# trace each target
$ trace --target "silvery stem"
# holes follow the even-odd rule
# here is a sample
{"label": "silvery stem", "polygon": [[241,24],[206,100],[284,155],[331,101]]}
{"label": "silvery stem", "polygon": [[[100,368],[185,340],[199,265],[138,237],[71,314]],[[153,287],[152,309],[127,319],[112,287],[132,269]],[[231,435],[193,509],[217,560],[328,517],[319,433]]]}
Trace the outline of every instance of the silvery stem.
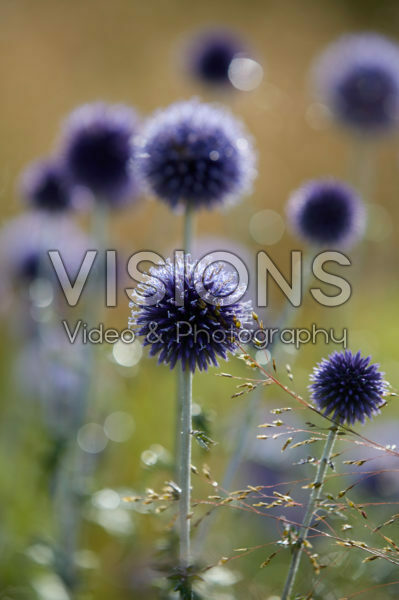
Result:
{"label": "silvery stem", "polygon": [[363,135],[356,135],[352,143],[348,177],[354,187],[362,197],[365,203],[370,203],[373,199],[376,175],[376,146],[374,141]]}
{"label": "silvery stem", "polygon": [[295,545],[292,556],[290,565],[281,600],[289,600],[299,567],[304,543],[306,540],[308,533],[314,514],[317,509],[317,505],[321,497],[325,476],[328,466],[338,431],[338,427],[334,425],[331,428],[328,435],[322,456],[320,460],[316,476],[302,525],[299,530],[298,539]]}
{"label": "silvery stem", "polygon": [[192,202],[187,202],[184,215],[184,221],[183,244],[183,249],[186,254],[192,254],[192,249],[194,234],[194,207]]}
{"label": "silvery stem", "polygon": [[190,564],[191,555],[190,548],[190,522],[191,470],[191,431],[192,409],[192,373],[186,366],[186,370],[182,371],[182,386],[180,391],[181,399],[180,430],[180,482],[181,492],[179,505],[180,545],[180,560],[181,566],[186,567]]}
{"label": "silvery stem", "polygon": [[[182,394],[181,391],[183,386],[182,369],[178,369],[177,374],[177,398],[176,415],[175,438],[175,477],[179,483],[180,472],[179,474],[180,456],[180,416],[182,408],[181,405],[181,398]],[[194,208],[192,203],[188,202],[187,201],[184,215],[183,236],[183,249],[186,255],[192,253],[192,248],[194,233]]]}
{"label": "silvery stem", "polygon": [[[59,505],[56,510],[59,520],[61,542],[64,550],[64,568],[73,588],[77,583],[75,564],[75,553],[78,548],[80,527],[82,518],[81,511],[81,482],[85,475],[82,463],[82,457],[76,445],[76,430],[69,441],[70,448],[66,458],[65,464],[61,465],[59,476]],[[96,260],[94,272],[95,278],[90,289],[90,296],[86,306],[86,322],[96,324],[95,319],[103,320],[104,306],[97,304],[105,298],[100,289],[105,283],[104,268],[99,266],[108,242],[108,206],[105,201],[99,200],[94,210],[91,226],[93,241],[98,244],[98,256]],[[95,358],[92,347],[89,343],[85,349],[85,369],[80,394],[81,405],[80,420],[80,427],[86,417],[92,394],[92,387],[95,371]]]}

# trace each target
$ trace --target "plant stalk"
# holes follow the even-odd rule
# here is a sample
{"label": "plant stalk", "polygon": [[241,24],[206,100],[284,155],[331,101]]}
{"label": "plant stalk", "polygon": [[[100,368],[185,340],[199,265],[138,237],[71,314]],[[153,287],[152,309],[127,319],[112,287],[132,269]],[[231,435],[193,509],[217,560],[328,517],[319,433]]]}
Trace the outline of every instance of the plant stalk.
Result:
{"label": "plant stalk", "polygon": [[186,254],[191,254],[192,250],[194,234],[194,207],[192,202],[187,202],[184,215],[184,220],[183,243],[183,249]]}
{"label": "plant stalk", "polygon": [[[180,434],[180,417],[182,409],[181,403],[183,384],[184,386],[182,369],[178,369],[176,385],[177,390],[176,413],[175,438],[175,447],[174,468],[175,478],[179,484],[180,482]],[[191,254],[194,235],[194,208],[192,202],[187,202],[184,215],[183,232],[183,249],[186,254]]]}
{"label": "plant stalk", "polygon": [[[78,549],[82,523],[82,493],[80,489],[82,480],[88,477],[82,462],[82,455],[76,444],[76,431],[74,431],[68,442],[68,449],[64,463],[60,465],[60,471],[58,475],[59,486],[56,513],[59,523],[59,535],[63,558],[64,581],[70,582],[69,587],[72,595],[78,583],[78,575],[75,563],[75,554]],[[105,282],[105,252],[107,248],[108,240],[109,211],[107,202],[99,200],[92,214],[91,229],[91,234],[98,248],[98,254],[93,272],[94,279],[88,291],[89,296],[85,308],[85,323],[96,325],[103,321],[105,312],[105,293],[101,293]],[[80,418],[78,428],[84,424],[89,408],[94,396],[93,385],[96,379],[96,358],[92,347],[89,343],[85,349],[85,370],[79,395],[81,403]]]}
{"label": "plant stalk", "polygon": [[180,482],[181,492],[179,505],[180,545],[180,560],[181,566],[185,567],[189,566],[191,558],[190,541],[190,520],[189,516],[191,501],[191,432],[192,410],[192,374],[188,367],[182,372],[182,386],[180,392],[181,401],[180,428]]}
{"label": "plant stalk", "polygon": [[363,199],[366,204],[373,201],[376,179],[377,148],[374,142],[366,136],[362,135],[356,135],[353,140],[350,155],[348,179]]}
{"label": "plant stalk", "polygon": [[298,572],[302,554],[303,546],[308,534],[314,514],[317,509],[317,505],[321,497],[325,477],[335,441],[337,436],[338,426],[333,425],[331,428],[328,435],[322,456],[320,460],[313,489],[311,493],[302,525],[299,531],[298,539],[295,545],[292,556],[290,565],[281,600],[289,600],[295,581]]}

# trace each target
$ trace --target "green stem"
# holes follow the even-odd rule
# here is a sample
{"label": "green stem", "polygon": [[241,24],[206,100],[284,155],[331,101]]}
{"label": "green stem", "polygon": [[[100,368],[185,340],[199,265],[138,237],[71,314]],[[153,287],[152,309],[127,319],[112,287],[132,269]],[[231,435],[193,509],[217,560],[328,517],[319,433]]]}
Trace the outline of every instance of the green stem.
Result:
{"label": "green stem", "polygon": [[[179,474],[180,456],[180,417],[182,408],[181,403],[181,399],[182,395],[181,391],[183,386],[182,374],[182,370],[178,368],[177,375],[177,392],[176,413],[175,436],[175,458],[174,462],[175,468],[175,478],[179,484],[180,472]],[[193,203],[187,201],[184,215],[183,234],[183,249],[186,254],[190,254],[192,251],[192,247],[194,235],[194,208]]]}
{"label": "green stem", "polygon": [[306,540],[311,523],[319,501],[321,497],[325,476],[337,435],[338,430],[338,426],[332,426],[329,432],[324,449],[323,454],[320,460],[316,476],[302,525],[299,530],[298,539],[295,545],[292,556],[290,565],[281,600],[289,600],[299,567],[304,543]]}
{"label": "green stem", "polygon": [[363,135],[356,135],[353,140],[350,154],[349,169],[348,177],[354,187],[366,203],[372,202],[374,193],[376,174],[376,146],[374,141]]}
{"label": "green stem", "polygon": [[183,245],[184,252],[187,254],[191,254],[194,234],[194,207],[192,202],[187,202],[184,217]]}
{"label": "green stem", "polygon": [[192,372],[187,368],[182,372],[181,403],[180,426],[180,480],[181,494],[179,504],[180,546],[180,560],[181,566],[186,567],[190,564],[191,555],[190,546],[190,520],[189,515],[191,502],[190,498],[191,494],[191,432],[192,410]]}
{"label": "green stem", "polygon": [[58,534],[60,541],[60,548],[57,571],[73,599],[78,584],[78,575],[75,563],[75,555],[78,545],[80,523],[79,512],[81,504],[81,498],[74,481],[76,475],[74,471],[75,457],[76,453],[75,449],[70,447],[69,452],[65,456],[58,475],[58,497],[57,501],[56,512],[60,520]]}
{"label": "green stem", "polygon": [[[81,481],[87,477],[80,452],[76,444],[76,430],[69,439],[69,448],[66,454],[64,463],[60,465],[58,499],[55,509],[59,524],[59,535],[63,558],[61,569],[64,573],[64,577],[69,583],[71,594],[78,583],[78,575],[76,571],[74,556],[79,546],[79,540],[82,521],[82,498]],[[109,215],[108,204],[105,200],[99,199],[93,212],[91,224],[91,234],[98,249],[98,254],[93,272],[93,279],[85,309],[84,317],[85,323],[96,325],[104,319],[105,306],[101,304],[105,299],[104,285],[105,281],[105,252],[107,248]],[[92,346],[88,344],[86,349],[85,360],[85,371],[80,392],[81,405],[79,429],[86,418],[91,401],[94,396],[93,384],[96,380],[96,361]]]}
{"label": "green stem", "polygon": [[176,482],[180,484],[180,446],[181,442],[180,429],[181,420],[182,402],[183,376],[183,372],[182,368],[178,368],[176,375],[176,399],[175,422],[175,428],[174,469],[174,473]]}

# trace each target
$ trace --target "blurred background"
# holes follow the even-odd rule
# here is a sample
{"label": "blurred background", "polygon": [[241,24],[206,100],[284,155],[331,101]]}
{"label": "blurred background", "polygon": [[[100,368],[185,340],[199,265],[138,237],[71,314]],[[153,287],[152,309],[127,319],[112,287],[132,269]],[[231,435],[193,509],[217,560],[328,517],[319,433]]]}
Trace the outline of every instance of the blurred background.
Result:
{"label": "blurred background", "polygon": [[[264,249],[283,270],[288,269],[289,251],[302,247],[285,226],[285,204],[290,192],[305,180],[330,175],[348,180],[368,196],[369,225],[365,240],[351,255],[352,298],[338,309],[323,309],[307,294],[297,325],[348,328],[350,348],[372,354],[395,389],[398,385],[399,357],[397,334],[398,279],[399,149],[397,134],[379,139],[371,147],[367,190],[363,189],[356,170],[360,142],[335,125],[315,98],[309,84],[309,71],[316,55],[338,36],[346,32],[375,31],[399,39],[399,5],[393,1],[373,0],[230,1],[186,3],[176,1],[86,0],[79,2],[60,0],[0,0],[0,218],[2,225],[25,210],[17,190],[18,177],[27,163],[50,153],[56,145],[63,119],[78,105],[98,100],[133,105],[143,118],[157,108],[194,96],[225,103],[244,121],[256,141],[259,173],[253,195],[227,211],[200,212],[196,238],[218,249],[236,247],[255,262],[255,252]],[[174,598],[163,591],[159,565],[165,562],[174,510],[157,516],[152,508],[120,500],[125,496],[145,494],[145,488],[160,489],[172,476],[175,378],[165,366],[158,367],[137,344],[130,347],[104,345],[96,350],[97,364],[93,397],[85,424],[77,430],[84,516],[75,555],[82,583],[75,597],[85,600]],[[69,419],[67,393],[73,383],[64,381],[57,396],[61,406],[39,406],[38,379],[46,388],[46,372],[35,362],[24,335],[24,309],[11,303],[3,311],[0,351],[0,463],[0,598],[7,600],[31,599],[66,600],[72,596],[54,567],[59,505],[51,500],[52,470],[61,447],[59,427]],[[208,572],[206,597],[221,600],[278,598],[289,559],[281,553],[268,568],[258,569],[281,534],[280,522],[227,507],[221,509],[204,547],[202,564],[217,564],[221,556],[232,557],[234,548],[263,546],[258,550]],[[185,71],[185,44],[199,29],[217,25],[232,28],[247,42],[255,59],[263,68],[263,78],[252,91],[206,89]],[[195,377],[194,398],[198,421],[218,444],[208,453],[195,446],[193,462],[200,468],[206,462],[216,482],[222,477],[247,396],[230,399],[236,390],[233,381],[217,377],[217,369]],[[398,598],[398,586],[377,587],[395,580],[394,567],[385,561],[361,564],[362,555],[329,546],[323,539],[317,551],[328,561],[312,597],[332,600],[365,590],[361,598]],[[181,245],[182,219],[154,198],[146,198],[114,215],[110,227],[111,245],[127,255],[144,248],[167,253]],[[280,440],[259,441],[255,424],[248,453],[237,476],[236,485],[265,485],[311,477],[310,465],[291,465],[308,454],[305,446],[297,456],[281,454]],[[279,377],[304,397],[312,365],[334,348],[321,343],[299,349],[285,348],[277,365]],[[398,467],[390,462],[384,481],[357,486],[355,494],[358,502],[391,502],[399,490]],[[376,424],[361,432],[384,445],[396,441],[395,421],[399,413],[394,397]],[[270,410],[290,401],[283,393],[267,386],[263,392],[258,424],[271,419]],[[125,328],[129,315],[128,299],[120,291],[118,307],[106,310],[106,325]],[[274,321],[285,298],[274,285],[267,319]],[[370,520],[377,524],[396,510],[385,504],[370,508]],[[202,476],[194,480],[194,499],[205,499],[213,490]],[[219,370],[244,376],[248,373],[240,361],[233,359]],[[297,406],[293,406],[293,428],[310,418]],[[347,459],[357,454],[351,443],[342,442]],[[347,475],[332,483],[340,489],[349,485]],[[292,363],[293,381],[288,380],[285,363]],[[84,215],[78,219],[82,228],[88,227]],[[306,589],[306,565],[300,581]],[[362,522],[356,535],[366,536]],[[55,339],[58,350],[66,340]]]}

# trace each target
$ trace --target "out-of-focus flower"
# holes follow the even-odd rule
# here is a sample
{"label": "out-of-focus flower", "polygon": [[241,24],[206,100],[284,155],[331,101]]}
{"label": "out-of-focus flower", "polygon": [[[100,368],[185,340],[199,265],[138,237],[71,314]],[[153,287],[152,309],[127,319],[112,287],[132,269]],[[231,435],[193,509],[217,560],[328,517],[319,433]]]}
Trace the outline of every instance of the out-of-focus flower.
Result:
{"label": "out-of-focus flower", "polygon": [[152,192],[167,203],[173,208],[191,203],[194,208],[208,208],[225,203],[237,201],[241,196],[250,192],[256,173],[256,160],[251,138],[241,123],[225,109],[193,99],[189,101],[176,103],[163,110],[158,111],[148,122],[143,132],[140,155],[138,159],[138,169]]}
{"label": "out-of-focus flower", "polygon": [[72,207],[73,193],[73,189],[69,183],[68,178],[62,166],[54,160],[44,160],[32,164],[23,172],[21,180],[21,191],[24,198],[31,207],[37,209],[52,213],[60,213],[66,211]]}
{"label": "out-of-focus flower", "polygon": [[306,183],[292,194],[287,205],[287,216],[293,230],[301,237],[310,243],[322,246],[350,247],[363,235],[365,226],[365,209],[362,201],[353,189],[344,183],[332,180],[315,180]]}
{"label": "out-of-focus flower", "polygon": [[231,85],[229,77],[229,69],[232,62],[235,58],[249,55],[246,45],[238,36],[235,32],[225,29],[208,29],[198,33],[191,39],[187,49],[188,62],[187,66],[190,73],[197,78],[206,84],[211,85],[222,86]]}
{"label": "out-of-focus flower", "polygon": [[398,125],[399,115],[399,46],[385,37],[371,33],[345,35],[328,47],[318,60],[314,72],[315,86],[323,102],[328,105],[334,117],[343,124],[364,133],[372,133],[388,131]]}
{"label": "out-of-focus flower", "polygon": [[30,399],[37,400],[40,404],[43,421],[52,437],[59,439],[67,439],[77,428],[81,422],[83,405],[82,400],[82,393],[85,374],[82,367],[84,363],[82,346],[77,344],[70,344],[64,331],[53,331],[42,339],[34,339],[22,350],[16,365],[16,379],[21,390]]}
{"label": "out-of-focus flower", "polygon": [[366,417],[370,418],[379,411],[379,407],[383,402],[383,397],[387,390],[387,384],[383,378],[383,374],[379,369],[379,365],[370,363],[370,357],[362,357],[360,351],[355,354],[348,350],[344,352],[334,352],[327,359],[323,359],[314,369],[311,379],[312,383],[310,387],[313,401],[324,414],[331,415],[333,419],[343,423],[353,424],[357,421],[364,423]]}
{"label": "out-of-focus flower", "polygon": [[86,251],[90,246],[88,238],[74,223],[66,218],[55,219],[41,212],[30,212],[17,217],[7,222],[0,231],[0,303],[16,288],[24,288],[26,293],[30,284],[38,277],[47,278],[53,271],[48,254],[48,250],[58,250],[68,274],[72,279],[76,276]]}
{"label": "out-of-focus flower", "polygon": [[[206,370],[210,364],[218,365],[217,356],[226,360],[229,352],[233,353],[237,348],[239,332],[251,317],[251,307],[249,302],[234,301],[231,297],[226,305],[222,301],[238,291],[230,273],[211,265],[201,271],[188,257],[185,264],[177,260],[175,266],[169,259],[165,264],[150,269],[150,276],[158,281],[162,298],[152,305],[145,304],[145,300],[154,294],[154,279],[150,279],[138,288],[132,313],[132,324],[138,325],[138,334],[144,337],[143,344],[151,347],[150,356],[158,355],[158,362],[168,364],[172,370],[179,360],[184,370],[189,368],[193,373],[195,369]],[[218,299],[216,304],[207,302],[211,296]],[[180,290],[182,298],[176,298],[176,290]]]}
{"label": "out-of-focus flower", "polygon": [[139,188],[131,167],[135,156],[134,138],[138,130],[138,118],[133,110],[123,105],[108,105],[100,102],[81,106],[71,113],[65,124],[61,153],[65,162],[65,166],[73,182],[91,191],[98,202],[105,202],[112,206],[117,206],[137,196]]}

